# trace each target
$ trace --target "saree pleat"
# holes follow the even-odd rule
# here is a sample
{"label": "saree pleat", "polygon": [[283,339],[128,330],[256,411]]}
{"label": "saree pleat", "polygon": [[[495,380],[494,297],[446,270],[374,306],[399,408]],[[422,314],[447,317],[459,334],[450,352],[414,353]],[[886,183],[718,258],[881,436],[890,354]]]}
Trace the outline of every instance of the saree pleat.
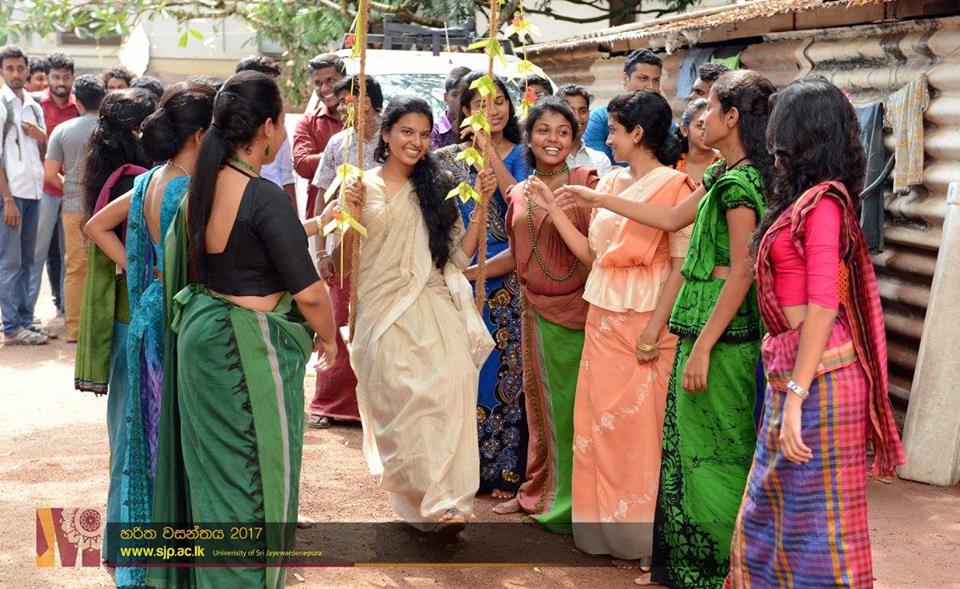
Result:
{"label": "saree pleat", "polygon": [[689,394],[681,385],[683,370],[695,342],[689,338],[680,338],[670,380],[664,426],[663,451],[656,519],[654,568],[660,579],[677,588],[718,588],[728,572],[730,538],[756,442],[756,429],[753,417],[756,400],[755,367],[760,348],[759,341],[736,344],[717,343],[712,351],[709,364],[707,390]]}
{"label": "saree pleat", "polygon": [[[554,532],[571,534],[573,447],[574,427],[573,420],[574,404],[579,368],[584,341],[584,330],[572,329],[549,321],[530,310],[529,326],[524,326],[524,346],[530,346],[530,367],[525,366],[531,377],[525,380],[525,388],[529,392],[534,385],[538,394],[527,396],[528,419],[537,426],[529,428],[540,437],[534,442],[539,451],[528,455],[528,478],[519,494],[521,505],[537,523]],[[531,490],[523,493],[528,486]]]}
{"label": "saree pleat", "polygon": [[635,342],[649,322],[651,313],[613,312],[592,305],[587,320],[586,334],[577,387],[574,414],[574,456],[572,517],[574,538],[579,549],[590,554],[608,554],[617,558],[649,560],[652,553],[652,530],[660,471],[660,451],[667,386],[676,338],[665,331],[661,334],[659,356],[656,361],[639,364],[636,359]]}

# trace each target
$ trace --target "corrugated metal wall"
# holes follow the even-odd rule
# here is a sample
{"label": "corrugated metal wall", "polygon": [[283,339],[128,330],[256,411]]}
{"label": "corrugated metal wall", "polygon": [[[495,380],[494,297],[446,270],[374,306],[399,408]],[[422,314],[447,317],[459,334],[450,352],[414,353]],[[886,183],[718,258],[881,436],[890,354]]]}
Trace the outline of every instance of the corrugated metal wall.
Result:
{"label": "corrugated metal wall", "polygon": [[[924,73],[928,74],[932,99],[925,120],[925,168],[923,185],[905,194],[894,195],[888,185],[885,200],[887,215],[884,251],[874,256],[887,327],[891,396],[903,404],[907,402],[915,368],[945,212],[947,187],[951,180],[960,180],[960,51],[960,18],[892,22],[884,24],[769,36],[765,43],[751,47],[743,55],[744,66],[767,72],[778,85],[785,81],[783,74],[792,70],[799,76],[810,74],[822,75],[850,92],[858,107],[881,100]],[[893,150],[893,136],[888,132],[886,139],[888,150]]]}
{"label": "corrugated metal wall", "polygon": [[[905,406],[913,378],[946,207],[946,195],[949,182],[960,181],[960,16],[767,35],[764,42],[749,46],[742,55],[742,65],[765,73],[778,87],[806,74],[820,74],[851,93],[858,107],[883,98],[925,72],[929,78],[931,102],[925,117],[925,168],[923,185],[904,195],[894,195],[887,186],[886,203],[885,250],[874,257],[885,314],[889,348],[891,396]],[[597,59],[596,49],[586,48],[556,56],[537,57],[556,78],[594,78],[591,90],[603,103],[619,92],[623,58]],[[668,74],[678,70],[686,50],[680,50],[664,58],[665,78],[662,91],[678,111],[685,102],[676,96],[676,77]],[[888,149],[893,149],[891,134],[886,137]],[[589,76],[577,75],[589,65]]]}

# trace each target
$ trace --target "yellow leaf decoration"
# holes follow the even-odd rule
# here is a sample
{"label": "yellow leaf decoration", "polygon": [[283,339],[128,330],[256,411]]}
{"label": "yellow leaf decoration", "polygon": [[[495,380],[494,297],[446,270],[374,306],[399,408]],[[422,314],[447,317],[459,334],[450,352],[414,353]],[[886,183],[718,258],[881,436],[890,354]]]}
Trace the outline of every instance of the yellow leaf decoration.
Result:
{"label": "yellow leaf decoration", "polygon": [[527,39],[531,41],[536,37],[539,37],[541,33],[538,27],[528,20],[524,14],[515,18],[511,24],[504,29],[504,35],[509,38],[515,34],[522,44]]}
{"label": "yellow leaf decoration", "polygon": [[335,219],[331,221],[324,227],[323,232],[325,237],[334,231],[338,231],[344,234],[351,229],[357,231],[362,237],[366,238],[368,234],[364,226],[357,221],[354,217],[345,211],[341,211]]}
{"label": "yellow leaf decoration", "polygon": [[346,119],[343,124],[343,128],[350,128],[354,126],[355,116],[355,108],[352,100],[345,104],[346,115]]}
{"label": "yellow leaf decoration", "polygon": [[484,168],[484,160],[481,154],[473,146],[462,151],[456,155],[455,160],[465,160],[468,165],[480,170]]}
{"label": "yellow leaf decoration", "polygon": [[506,57],[499,40],[494,37],[490,37],[475,42],[468,46],[468,50],[484,49],[484,51],[488,56],[498,58],[505,65],[507,65]]}
{"label": "yellow leaf decoration", "polygon": [[363,176],[363,171],[353,164],[348,163],[344,163],[337,167],[336,172],[337,177],[341,179],[342,182],[349,184]]}
{"label": "yellow leaf decoration", "polygon": [[488,76],[483,76],[471,83],[470,88],[472,90],[477,89],[483,98],[487,98],[495,96],[497,92],[497,87],[493,80]]}
{"label": "yellow leaf decoration", "polygon": [[532,62],[526,59],[524,59],[517,64],[516,69],[520,76],[521,77],[525,77],[529,75],[536,75],[542,77],[546,77],[543,70]]}
{"label": "yellow leaf decoration", "polygon": [[460,184],[448,192],[446,199],[457,197],[464,203],[465,203],[472,199],[477,202],[481,202],[481,196],[469,182],[461,182]]}
{"label": "yellow leaf decoration", "polygon": [[478,132],[482,130],[488,133],[492,132],[487,118],[481,109],[469,116],[461,123],[460,128],[471,127],[474,132]]}

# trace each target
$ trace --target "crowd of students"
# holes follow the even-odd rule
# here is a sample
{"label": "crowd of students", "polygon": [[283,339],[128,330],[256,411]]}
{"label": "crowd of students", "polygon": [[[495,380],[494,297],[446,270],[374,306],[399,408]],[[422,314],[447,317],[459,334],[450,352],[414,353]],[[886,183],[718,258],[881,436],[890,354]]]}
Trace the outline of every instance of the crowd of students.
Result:
{"label": "crowd of students", "polygon": [[[310,62],[318,104],[287,139],[276,64],[262,56],[243,60],[228,81],[189,79],[155,93],[118,71],[72,79],[72,63],[48,59],[46,94],[38,105],[24,88],[31,68],[21,51],[0,49],[4,102],[16,124],[4,127],[0,288],[6,343],[45,343],[48,334],[33,323],[30,285],[42,269],[54,232],[35,230],[47,205],[64,228],[66,279],[62,291],[69,340],[79,339],[76,387],[107,394],[111,462],[109,522],[297,522],[304,428],[361,421],[364,455],[400,519],[451,540],[472,518],[475,495],[490,492],[500,514],[523,512],[548,531],[573,534],[578,549],[650,570],[649,582],[676,587],[873,586],[865,494],[869,440],[876,474],[889,477],[904,459],[887,396],[885,340],[876,282],[856,215],[864,169],[855,113],[842,91],[821,78],[801,78],[779,91],[758,72],[705,64],[678,122],[660,90],[663,63],[651,50],[636,50],[624,61],[623,93],[592,112],[586,88],[527,79],[539,99],[521,121],[504,79],[486,102],[473,84],[483,73],[454,69],[445,86],[443,113],[413,95],[385,98],[375,78],[365,78],[365,102],[336,54],[321,55]],[[283,586],[282,568],[123,569],[116,568],[117,586]],[[367,230],[357,257],[350,255],[357,232],[323,238],[323,229],[347,205]],[[292,172],[311,183],[305,221],[297,214]],[[486,206],[446,198],[459,181],[473,184]],[[363,179],[341,187],[340,165],[357,162],[363,145]],[[316,352],[317,388],[305,416],[304,374]],[[474,134],[459,122],[485,108],[491,130]],[[263,540],[271,550],[287,550],[294,541],[292,527]],[[364,113],[364,128],[342,128],[347,105]],[[471,146],[484,155],[482,169],[459,156]],[[479,311],[470,282],[484,284]],[[55,113],[73,104],[74,120]],[[349,344],[341,331],[355,317]]]}

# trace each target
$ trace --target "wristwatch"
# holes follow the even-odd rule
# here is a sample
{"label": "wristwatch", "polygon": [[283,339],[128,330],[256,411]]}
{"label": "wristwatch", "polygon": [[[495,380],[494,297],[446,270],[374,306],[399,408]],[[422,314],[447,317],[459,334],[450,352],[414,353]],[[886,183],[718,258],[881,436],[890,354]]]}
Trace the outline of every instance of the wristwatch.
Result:
{"label": "wristwatch", "polygon": [[786,384],[787,389],[801,398],[801,399],[806,400],[809,395],[809,390],[805,389],[792,380]]}

